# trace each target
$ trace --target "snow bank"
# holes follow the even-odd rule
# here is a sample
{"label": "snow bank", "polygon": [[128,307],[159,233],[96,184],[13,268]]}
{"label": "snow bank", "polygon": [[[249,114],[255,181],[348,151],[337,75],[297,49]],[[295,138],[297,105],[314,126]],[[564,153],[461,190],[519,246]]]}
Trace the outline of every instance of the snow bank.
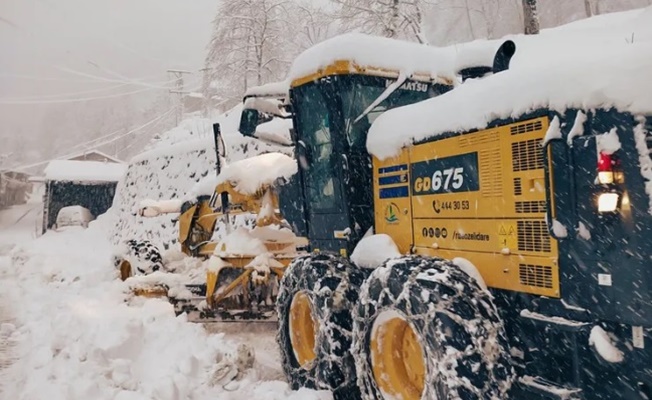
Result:
{"label": "snow bank", "polygon": [[44,172],[45,179],[53,181],[70,181],[93,182],[118,182],[124,175],[126,167],[123,163],[91,161],[63,160],[54,160],[49,162]]}
{"label": "snow bank", "polygon": [[489,122],[499,118],[513,118],[542,107],[561,112],[569,108],[589,109],[614,107],[620,110],[644,114],[652,112],[652,55],[652,7],[644,9],[600,17],[601,25],[594,22],[547,30],[538,35],[519,35],[508,38],[516,42],[516,53],[508,70],[484,79],[470,80],[444,95],[412,105],[391,110],[381,115],[371,127],[367,143],[368,151],[382,159],[395,156],[403,146],[446,132],[457,132],[486,127]]}
{"label": "snow bank", "polygon": [[12,383],[3,387],[2,398],[21,400],[116,400],[167,400],[252,399],[329,399],[331,395],[307,390],[292,392],[286,383],[278,381],[260,382],[256,369],[246,372],[242,381],[230,383],[226,388],[210,385],[217,362],[236,350],[237,344],[226,340],[222,334],[207,335],[201,324],[187,323],[185,316],[175,317],[172,307],[167,301],[130,296],[128,283],[119,281],[116,271],[110,263],[111,246],[105,238],[107,218],[102,217],[86,230],[77,230],[58,233],[50,231],[36,240],[17,245],[9,257],[0,257],[0,293],[11,296],[14,319],[11,326],[0,326],[0,332],[13,342],[16,358],[3,372],[3,378]]}

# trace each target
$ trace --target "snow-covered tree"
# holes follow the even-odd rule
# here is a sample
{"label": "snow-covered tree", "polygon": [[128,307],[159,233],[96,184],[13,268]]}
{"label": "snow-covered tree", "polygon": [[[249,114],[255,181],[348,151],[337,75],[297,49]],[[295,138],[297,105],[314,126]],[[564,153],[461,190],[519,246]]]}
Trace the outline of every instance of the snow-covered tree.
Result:
{"label": "snow-covered tree", "polygon": [[247,88],[278,79],[285,73],[290,60],[286,58],[284,50],[290,42],[291,22],[289,18],[291,11],[291,2],[287,0],[223,0],[214,21],[214,31],[205,61],[208,78],[204,80],[204,93],[210,92],[209,85],[225,99],[238,99]]}
{"label": "snow-covered tree", "polygon": [[428,43],[423,27],[424,12],[426,0],[332,0],[338,7],[336,15],[345,30],[350,31],[357,30],[366,33],[407,40],[423,43]]}

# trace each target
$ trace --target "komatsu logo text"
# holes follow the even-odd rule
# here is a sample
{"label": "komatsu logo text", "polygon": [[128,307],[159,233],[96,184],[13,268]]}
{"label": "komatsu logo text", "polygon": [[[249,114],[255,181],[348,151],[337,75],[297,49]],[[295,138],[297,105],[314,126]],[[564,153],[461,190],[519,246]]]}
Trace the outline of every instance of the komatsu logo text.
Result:
{"label": "komatsu logo text", "polygon": [[[401,90],[405,90],[423,92],[427,92],[428,88],[428,84],[419,82],[406,81],[397,89]],[[391,80],[386,80],[386,87],[388,87],[397,81]]]}

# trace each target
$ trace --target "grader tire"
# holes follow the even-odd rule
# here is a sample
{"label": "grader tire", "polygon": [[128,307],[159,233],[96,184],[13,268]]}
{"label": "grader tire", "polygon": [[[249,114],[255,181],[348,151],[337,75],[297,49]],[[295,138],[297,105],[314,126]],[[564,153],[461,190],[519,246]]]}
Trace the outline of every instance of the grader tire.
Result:
{"label": "grader tire", "polygon": [[302,387],[331,390],[335,399],[351,399],[358,398],[353,359],[350,352],[352,324],[351,311],[358,300],[359,288],[366,275],[347,260],[335,255],[322,253],[303,256],[293,261],[284,274],[279,290],[277,305],[279,324],[277,339],[280,349],[283,369],[290,385],[295,390]]}
{"label": "grader tire", "polygon": [[504,327],[490,296],[475,281],[450,262],[440,259],[409,256],[399,259],[390,260],[374,271],[361,287],[360,301],[353,313],[354,320],[353,329],[354,335],[352,352],[355,359],[358,381],[363,399],[377,399],[400,398],[404,400],[425,399],[453,400],[505,399],[514,377],[514,371],[511,365]]}
{"label": "grader tire", "polygon": [[147,240],[138,240],[132,239],[124,242],[120,249],[120,254],[114,255],[114,262],[116,267],[120,269],[121,277],[124,280],[130,276],[138,274],[142,275],[146,275],[156,271],[163,270],[163,258],[160,251],[157,246]]}

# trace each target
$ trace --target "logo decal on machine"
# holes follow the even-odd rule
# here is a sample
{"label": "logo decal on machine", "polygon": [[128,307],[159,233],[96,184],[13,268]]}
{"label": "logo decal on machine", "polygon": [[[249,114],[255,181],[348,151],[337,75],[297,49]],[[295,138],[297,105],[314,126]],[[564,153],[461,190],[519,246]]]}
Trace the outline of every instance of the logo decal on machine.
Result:
{"label": "logo decal on machine", "polygon": [[398,214],[399,214],[399,210],[398,206],[394,203],[391,203],[386,207],[385,212],[385,221],[391,224],[396,223],[399,221]]}

